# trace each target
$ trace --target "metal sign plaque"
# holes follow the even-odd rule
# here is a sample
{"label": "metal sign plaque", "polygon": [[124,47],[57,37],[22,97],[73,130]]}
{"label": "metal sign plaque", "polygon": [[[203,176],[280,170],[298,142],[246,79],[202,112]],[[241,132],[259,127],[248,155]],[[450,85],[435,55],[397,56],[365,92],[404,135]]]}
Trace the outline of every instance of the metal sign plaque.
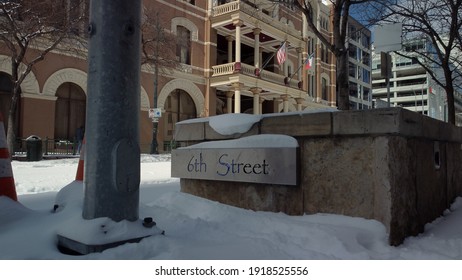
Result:
{"label": "metal sign plaque", "polygon": [[297,185],[298,172],[297,155],[297,148],[285,147],[281,148],[180,148],[172,151],[172,165],[171,172],[172,177],[192,179],[198,179],[224,181],[249,182],[274,184],[293,185]]}

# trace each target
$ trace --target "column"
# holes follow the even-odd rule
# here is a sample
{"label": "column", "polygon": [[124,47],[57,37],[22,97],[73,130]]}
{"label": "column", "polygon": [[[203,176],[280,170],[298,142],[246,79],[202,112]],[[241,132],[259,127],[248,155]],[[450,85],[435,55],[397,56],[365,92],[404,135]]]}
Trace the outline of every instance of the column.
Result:
{"label": "column", "polygon": [[241,62],[241,27],[243,23],[241,20],[235,20],[234,22],[233,20],[233,24],[236,28],[235,29],[236,33],[234,34],[236,35],[235,46],[236,51],[235,62]]}
{"label": "column", "polygon": [[261,115],[263,111],[262,108],[263,110],[263,105],[262,105],[265,100],[264,98],[260,97],[259,100],[259,112]]}
{"label": "column", "polygon": [[208,4],[207,3],[208,7],[207,11],[207,15],[209,18],[212,14],[213,6],[213,0],[207,0]]}
{"label": "column", "polygon": [[303,98],[295,98],[295,100],[297,104],[297,111],[301,111],[303,110],[302,105],[302,104],[304,100]]}
{"label": "column", "polygon": [[261,66],[262,68],[263,66],[263,62],[264,64],[263,57],[263,52],[264,48],[260,47],[259,48],[259,59]]}
{"label": "column", "polygon": [[236,83],[232,85],[235,89],[234,94],[234,113],[241,113],[241,85],[240,83]]}
{"label": "column", "polygon": [[232,45],[233,41],[234,40],[232,36],[227,36],[226,38],[228,42],[228,63],[231,63],[233,60],[233,49]]}
{"label": "column", "polygon": [[273,104],[273,112],[275,113],[279,113],[279,105],[282,100],[281,98],[274,98],[273,101],[274,101]]}
{"label": "column", "polygon": [[286,113],[289,111],[289,105],[288,101],[289,99],[289,95],[286,94],[281,96],[283,101],[283,112]]}
{"label": "column", "polygon": [[228,91],[230,92],[226,92],[226,96],[227,100],[226,105],[228,115],[230,113],[232,113],[232,98],[234,94],[232,91]]}
{"label": "column", "polygon": [[255,44],[254,42],[254,64],[255,68],[260,68],[260,47],[259,34],[261,33],[261,29],[257,28],[253,29],[253,31]]}
{"label": "column", "polygon": [[302,55],[302,48],[297,48],[298,60],[298,67],[297,80],[300,81],[302,80],[302,74],[304,69],[302,68],[304,67],[303,63],[304,63]]}
{"label": "column", "polygon": [[253,94],[253,113],[256,114],[260,114],[260,94],[262,90],[261,88],[251,88],[250,90]]}

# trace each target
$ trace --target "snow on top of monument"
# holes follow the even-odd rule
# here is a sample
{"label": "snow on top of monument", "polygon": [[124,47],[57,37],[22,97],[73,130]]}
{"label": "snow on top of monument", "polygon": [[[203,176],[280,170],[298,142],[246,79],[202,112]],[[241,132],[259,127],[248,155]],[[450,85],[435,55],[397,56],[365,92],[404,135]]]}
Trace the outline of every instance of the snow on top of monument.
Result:
{"label": "snow on top of monument", "polygon": [[218,133],[222,135],[230,135],[238,133],[244,133],[248,131],[254,124],[258,122],[262,119],[268,117],[282,116],[293,115],[300,115],[316,113],[339,111],[335,108],[329,108],[310,109],[303,111],[292,112],[286,113],[276,113],[260,115],[244,114],[224,114],[216,116],[201,118],[191,119],[179,122],[178,124],[209,122],[210,127]]}
{"label": "snow on top of monument", "polygon": [[261,115],[239,114],[225,114],[221,115],[215,116],[209,119],[209,125],[217,132],[223,135],[230,135],[236,133],[244,133],[248,131],[253,125],[261,120]]}
{"label": "snow on top of monument", "polygon": [[296,139],[290,136],[285,135],[271,134],[262,134],[260,135],[256,135],[244,137],[238,139],[204,142],[186,147],[178,148],[181,149],[186,149],[209,148],[294,148],[298,147],[298,143]]}

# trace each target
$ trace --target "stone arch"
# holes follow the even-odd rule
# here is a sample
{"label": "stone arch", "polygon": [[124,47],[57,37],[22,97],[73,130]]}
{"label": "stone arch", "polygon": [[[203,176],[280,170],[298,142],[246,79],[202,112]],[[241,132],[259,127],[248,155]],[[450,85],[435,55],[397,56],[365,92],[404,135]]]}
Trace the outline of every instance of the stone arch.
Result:
{"label": "stone arch", "polygon": [[[25,78],[21,85],[21,93],[36,94],[40,94],[40,91],[39,84],[33,71],[31,71]],[[4,55],[0,55],[0,71],[12,75],[11,62],[11,57],[6,56]],[[21,62],[20,68],[23,69],[27,66],[22,63]]]}
{"label": "stone arch", "polygon": [[148,95],[145,89],[141,85],[140,98],[140,102],[141,110],[144,111],[148,111],[150,107],[150,103]]}
{"label": "stone arch", "polygon": [[164,86],[160,92],[158,99],[158,107],[164,110],[165,103],[168,96],[173,90],[178,89],[183,90],[189,94],[193,100],[196,108],[196,114],[199,116],[202,112],[204,108],[204,101],[205,103],[204,97],[200,89],[193,83],[187,80],[181,79],[174,79],[169,82]]}
{"label": "stone arch", "polygon": [[328,87],[330,84],[330,76],[326,73],[321,73],[321,78],[325,78],[327,82]]}
{"label": "stone arch", "polygon": [[176,35],[177,26],[182,26],[188,29],[191,33],[191,41],[193,41],[197,42],[199,37],[198,34],[198,29],[196,25],[191,21],[188,19],[181,17],[176,17],[171,20],[171,32]]}
{"label": "stone arch", "polygon": [[[56,92],[60,85],[67,82],[71,82],[76,84],[83,89],[86,96],[87,94],[87,73],[78,69],[70,68],[65,68],[57,71],[50,76],[45,83],[43,91],[43,95],[50,96],[55,96]],[[140,104],[141,110],[148,111],[150,104],[147,92],[143,87],[141,87],[140,94]]]}
{"label": "stone arch", "polygon": [[45,83],[42,94],[48,96],[55,96],[56,92],[60,85],[67,82],[71,82],[81,87],[86,96],[87,94],[87,74],[83,71],[78,69],[72,68],[65,68],[59,70],[55,72],[49,77]]}

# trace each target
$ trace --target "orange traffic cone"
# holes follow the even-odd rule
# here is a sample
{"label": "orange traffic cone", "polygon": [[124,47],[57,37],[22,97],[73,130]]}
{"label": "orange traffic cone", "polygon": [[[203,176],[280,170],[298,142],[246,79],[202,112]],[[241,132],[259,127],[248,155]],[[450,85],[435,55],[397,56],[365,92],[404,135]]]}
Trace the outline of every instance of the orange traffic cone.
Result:
{"label": "orange traffic cone", "polygon": [[79,181],[83,181],[84,175],[84,167],[85,149],[85,136],[84,138],[81,145],[80,151],[80,155],[77,172],[76,175],[75,180]]}
{"label": "orange traffic cone", "polygon": [[17,197],[13,175],[11,163],[7,146],[6,137],[4,129],[3,118],[2,114],[0,112],[0,196],[7,196],[16,201],[17,201]]}

